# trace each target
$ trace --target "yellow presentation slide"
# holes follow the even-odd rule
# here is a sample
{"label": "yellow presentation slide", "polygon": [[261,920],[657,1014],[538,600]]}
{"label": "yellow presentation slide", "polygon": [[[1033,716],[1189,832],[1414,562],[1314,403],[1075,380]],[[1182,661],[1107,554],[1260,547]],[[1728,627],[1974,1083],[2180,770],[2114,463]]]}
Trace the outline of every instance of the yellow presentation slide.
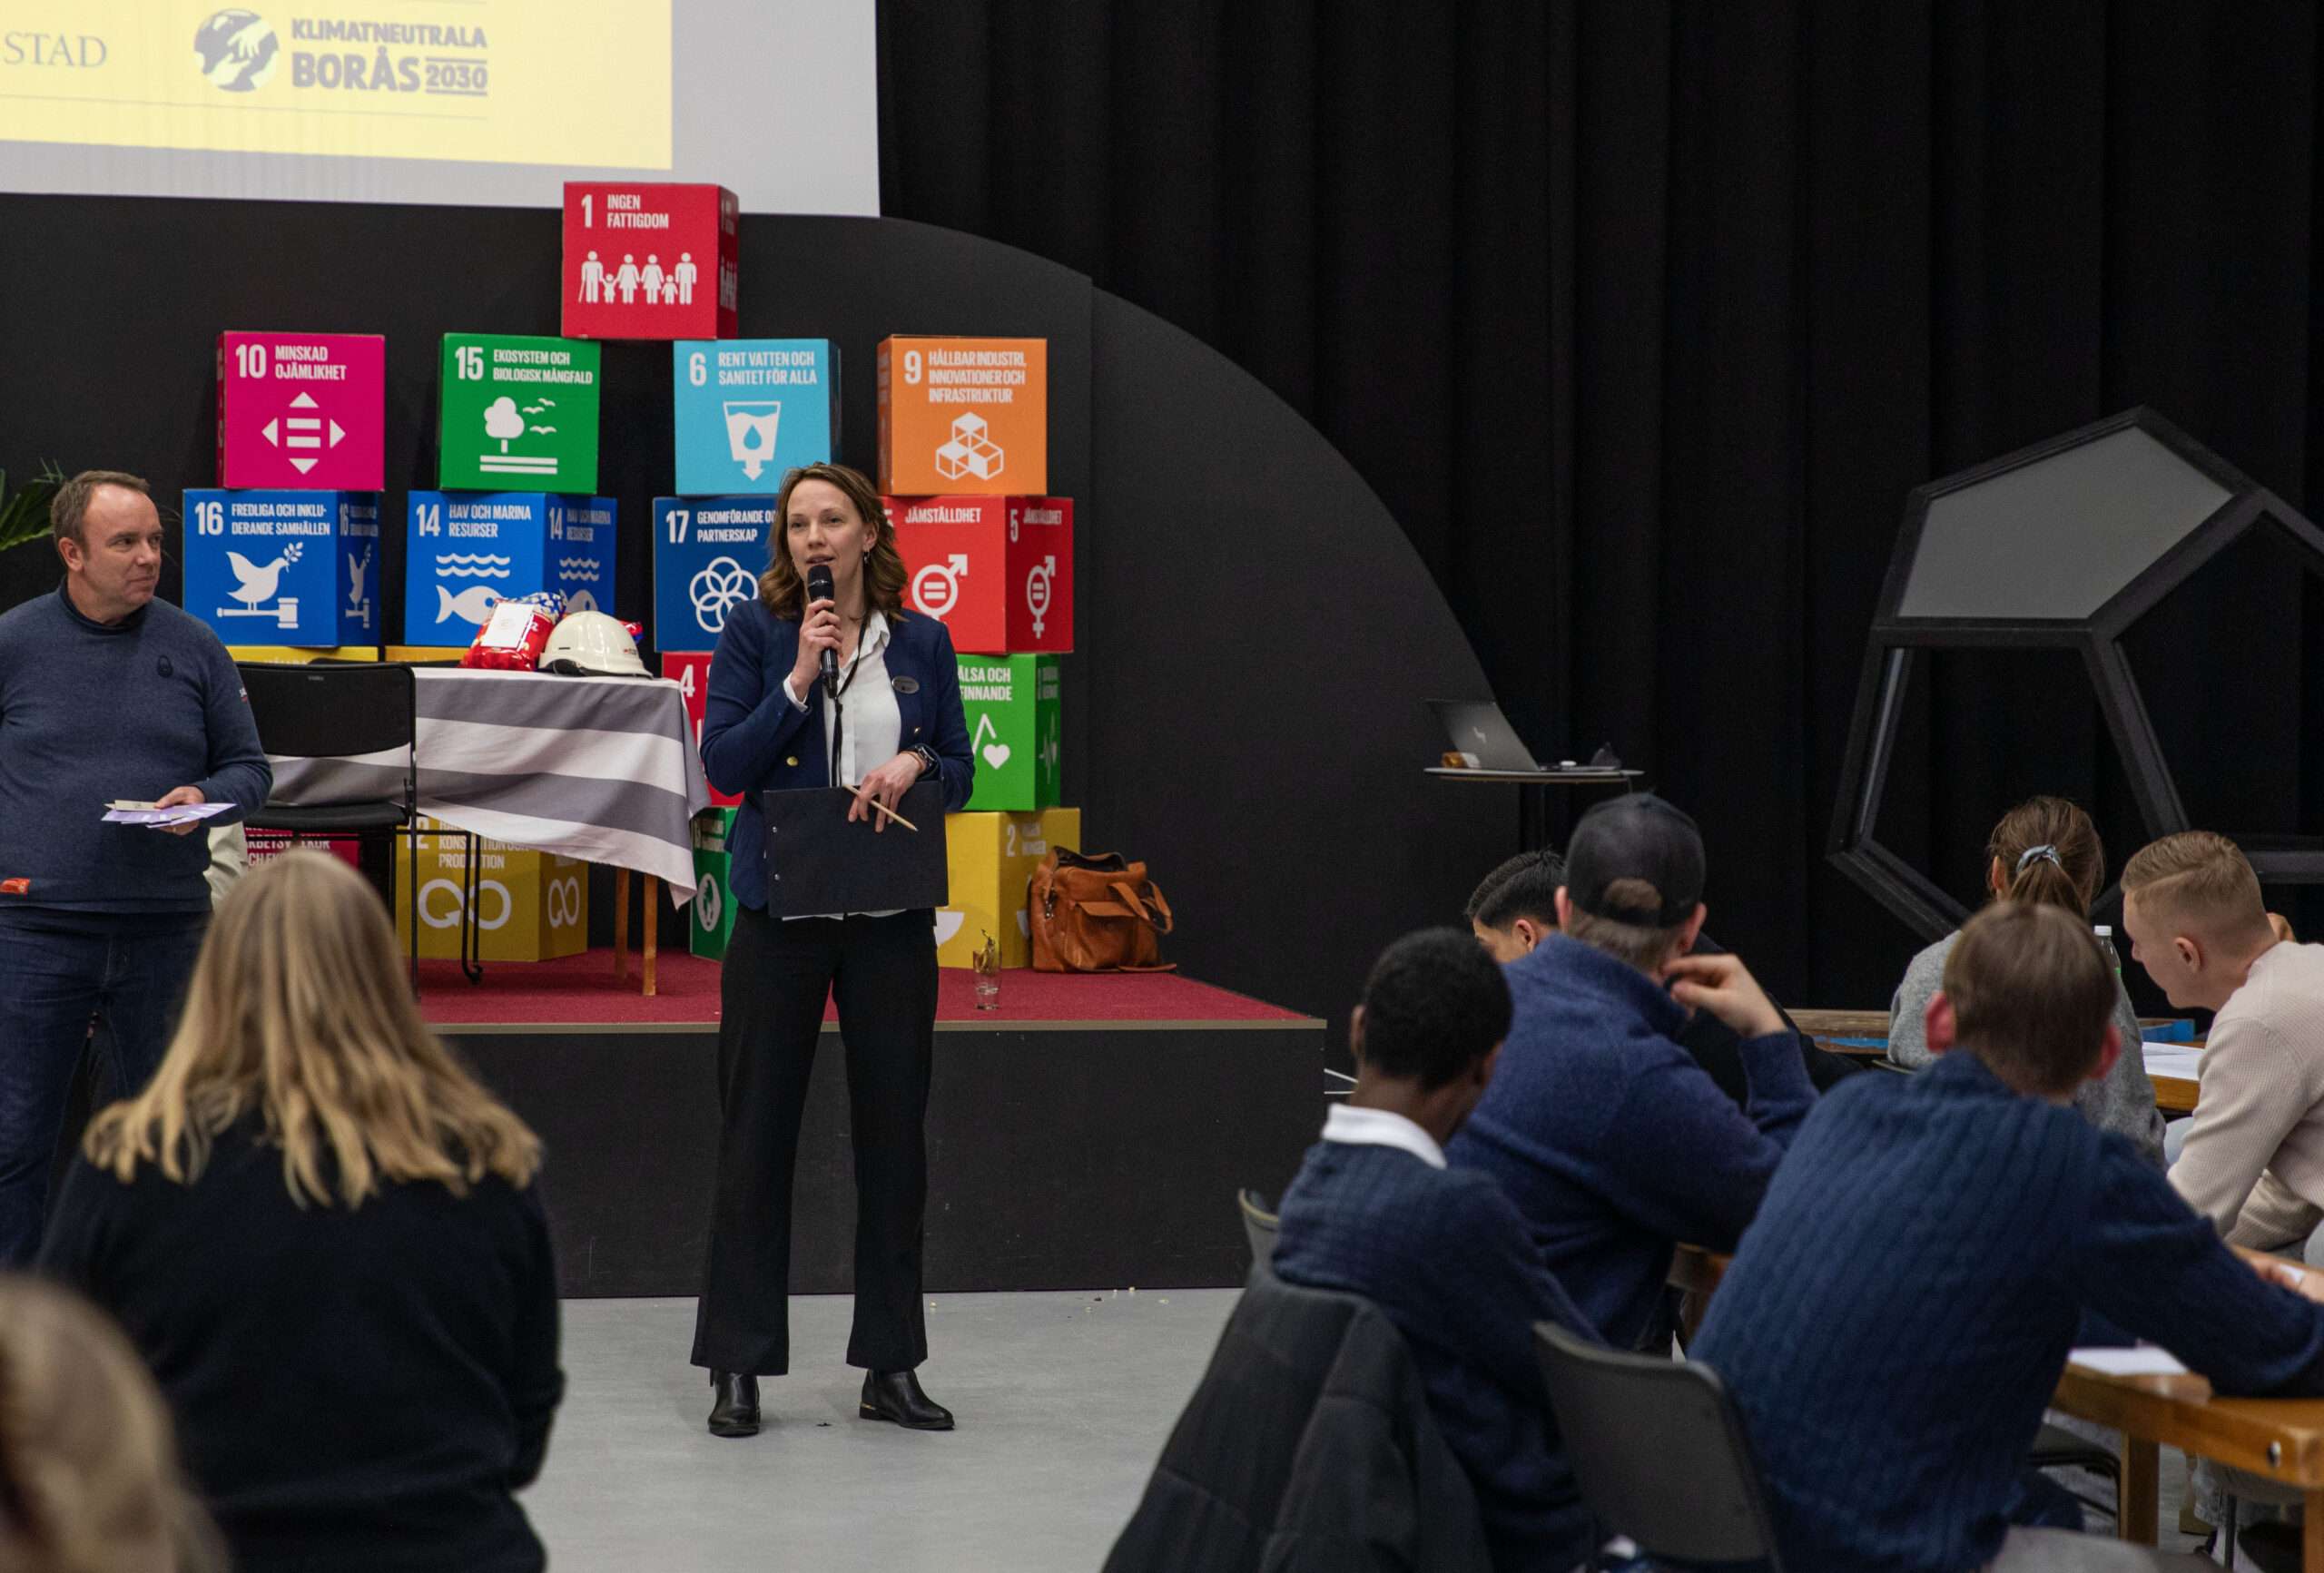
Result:
{"label": "yellow presentation slide", "polygon": [[11,0],[0,16],[0,141],[199,150],[667,170],[672,162],[672,0],[261,0],[261,8],[219,7],[213,0]]}

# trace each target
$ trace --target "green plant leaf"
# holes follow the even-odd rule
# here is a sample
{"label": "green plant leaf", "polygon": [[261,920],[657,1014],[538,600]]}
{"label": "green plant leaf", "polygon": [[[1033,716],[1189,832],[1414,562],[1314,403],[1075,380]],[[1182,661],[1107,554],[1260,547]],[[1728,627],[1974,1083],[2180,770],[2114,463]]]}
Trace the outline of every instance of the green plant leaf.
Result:
{"label": "green plant leaf", "polygon": [[50,530],[49,509],[52,498],[68,477],[54,461],[44,461],[40,474],[11,494],[6,490],[6,472],[0,469],[0,552],[14,548],[46,536]]}

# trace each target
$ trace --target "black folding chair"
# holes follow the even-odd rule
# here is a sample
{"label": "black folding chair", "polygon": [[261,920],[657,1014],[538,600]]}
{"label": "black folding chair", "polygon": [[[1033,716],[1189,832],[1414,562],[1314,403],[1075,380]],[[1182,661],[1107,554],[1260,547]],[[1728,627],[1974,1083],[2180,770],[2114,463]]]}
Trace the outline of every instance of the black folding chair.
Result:
{"label": "black folding chair", "polygon": [[1755,1564],[1782,1573],[1758,1461],[1729,1395],[1715,1373],[1700,1364],[1618,1352],[1585,1342],[1548,1322],[1535,1325],[1537,1350],[1567,1456],[1600,1529],[1599,1541],[1626,1536],[1650,1559],[1692,1564]]}
{"label": "black folding chair", "polygon": [[[286,832],[297,839],[401,837],[407,848],[411,896],[409,937],[410,975],[417,988],[420,898],[416,734],[416,681],[409,666],[389,664],[290,665],[238,664],[261,744],[271,756],[346,761],[352,791],[341,801],[303,806],[270,801],[245,821],[251,829]],[[477,838],[468,835],[461,943],[461,964],[472,981],[479,981],[482,968],[471,953],[481,945],[473,927],[478,874]],[[362,758],[401,753],[399,766]]]}
{"label": "black folding chair", "polygon": [[1279,1216],[1267,1210],[1259,1194],[1246,1187],[1237,1194],[1238,1209],[1254,1264],[1265,1264],[1270,1262],[1278,1233]]}

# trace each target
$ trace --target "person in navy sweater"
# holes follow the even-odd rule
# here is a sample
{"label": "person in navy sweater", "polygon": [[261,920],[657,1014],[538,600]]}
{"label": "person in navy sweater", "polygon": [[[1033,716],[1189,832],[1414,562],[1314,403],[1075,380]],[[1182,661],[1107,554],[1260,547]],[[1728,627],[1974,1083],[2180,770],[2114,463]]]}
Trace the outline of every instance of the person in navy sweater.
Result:
{"label": "person in navy sweater", "polygon": [[[932,910],[777,915],[770,907],[760,791],[842,785],[856,792],[847,818],[872,821],[872,834],[896,833],[872,801],[891,806],[922,776],[940,781],[945,810],[959,810],[970,796],[974,771],[951,639],[940,620],[904,613],[905,568],[872,483],[846,467],[817,464],[790,473],[776,503],[781,529],[756,599],[730,611],[710,668],[700,746],[710,782],[742,797],[730,842],[736,922],[723,968],[718,1070],[722,1124],[714,1214],[692,1362],[712,1371],[712,1434],[747,1437],[761,1429],[757,1376],[787,1372],[791,1189],[806,1092],[827,998],[835,1000],[845,1049],[858,1204],[850,1364],[866,1368],[860,1414],[918,1430],[950,1430],[954,1418],[922,1391],[914,1372],[928,1355],[921,1267],[927,1166],[924,1130],[938,991]],[[816,566],[831,571],[834,595],[809,603],[804,580]],[[836,663],[833,680],[821,675],[826,654]]]}
{"label": "person in navy sweater", "polygon": [[1390,947],[1375,963],[1349,1029],[1359,1077],[1344,1103],[1331,1107],[1323,1134],[1280,1203],[1279,1235],[1271,1266],[1285,1283],[1356,1294],[1378,1304],[1408,1342],[1440,1431],[1472,1481],[1499,1573],[1535,1568],[1567,1573],[1588,1556],[1590,1521],[1560,1445],[1532,1343],[1531,1325],[1546,1320],[1587,1335],[1587,1322],[1531,1247],[1522,1219],[1486,1175],[1447,1168],[1442,1147],[1487,1089],[1511,1016],[1509,992],[1499,968],[1466,935],[1448,928],[1411,934]]}
{"label": "person in navy sweater", "polygon": [[[1787,1143],[1815,1099],[1797,1037],[1737,956],[1689,954],[1703,924],[1704,850],[1693,820],[1657,796],[1634,793],[1600,803],[1581,819],[1567,847],[1565,886],[1556,892],[1558,929],[1506,969],[1515,1012],[1500,1070],[1476,1112],[1447,1151],[1452,1165],[1489,1174],[1509,1193],[1548,1265],[1606,1341],[1620,1349],[1667,1348],[1671,1326],[1666,1286],[1674,1245],[1686,1242],[1729,1251],[1749,1221]],[[1749,1097],[1739,1110],[1679,1041],[1691,1008],[1711,1012],[1734,1031]]]}
{"label": "person in navy sweater", "polygon": [[2026,1499],[2024,1461],[2085,1314],[2166,1348],[2227,1395],[2324,1394],[2324,1307],[2261,1277],[2299,1273],[2280,1263],[2245,1264],[2122,1135],[2097,1129],[2074,1110],[2075,1091],[2109,1072],[2122,1048],[2113,972],[2076,912],[2003,900],[1964,928],[1924,1018],[1935,1064],[1915,1077],[1863,1076],[1832,1091],[1803,1126],[1689,1352],[1719,1374],[1736,1399],[1764,1470],[1784,1563],[1805,1573],[1965,1573],[1974,1568],[2203,1567],[2053,1529],[2014,1528]]}
{"label": "person in navy sweater", "polygon": [[155,598],[165,533],[144,480],[120,472],[87,471],[64,484],[51,501],[52,532],[65,571],[58,590],[0,615],[0,1267],[28,1262],[40,1243],[50,1170],[74,1071],[97,1017],[111,1051],[99,1060],[99,1103],[136,1093],[160,1061],[208,922],[207,841],[192,823],[176,832],[103,821],[108,801],[227,802],[235,820],[263,803],[272,780],[238,671],[216,634],[190,614]]}

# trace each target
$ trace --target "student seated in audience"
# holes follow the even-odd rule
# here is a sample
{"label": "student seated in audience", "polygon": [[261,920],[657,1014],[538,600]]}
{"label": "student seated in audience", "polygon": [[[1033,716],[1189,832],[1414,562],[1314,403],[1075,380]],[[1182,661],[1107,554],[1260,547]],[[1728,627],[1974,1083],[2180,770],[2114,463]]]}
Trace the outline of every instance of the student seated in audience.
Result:
{"label": "student seated in audience", "polygon": [[1587,1325],[1531,1247],[1521,1218],[1489,1177],[1447,1168],[1442,1149],[1487,1087],[1510,1018],[1510,995],[1501,971],[1470,938],[1447,928],[1409,935],[1386,949],[1373,968],[1349,1030],[1359,1078],[1345,1101],[1331,1107],[1322,1136],[1283,1199],[1273,1270],[1285,1283],[1356,1294],[1377,1303],[1408,1342],[1442,1435],[1472,1480],[1500,1573],[1535,1568],[1566,1573],[1588,1556],[1590,1519],[1559,1446],[1530,1331],[1541,1320],[1581,1332]]}
{"label": "student seated in audience", "polygon": [[[2063,797],[2035,796],[2008,811],[1995,827],[1987,845],[1986,886],[1995,900],[2053,904],[2084,920],[2104,878],[2104,853],[2094,825],[2084,810]],[[2081,1085],[2074,1105],[2094,1126],[2123,1135],[2154,1165],[2162,1163],[2163,1124],[2140,1047],[2142,1037],[2137,1014],[2118,977],[2114,1021],[2125,1047],[2107,1077]],[[1921,1069],[1934,1058],[1922,1025],[1929,1000],[1938,990],[1946,959],[1960,935],[1957,930],[1915,954],[1892,999],[1888,1058],[1907,1069]]]}
{"label": "student seated in audience", "polygon": [[0,1568],[11,1573],[223,1573],[227,1564],[216,1530],[182,1480],[167,1411],[150,1374],[115,1326],[78,1296],[33,1278],[0,1278]]}
{"label": "student seated in audience", "polygon": [[[1684,1241],[1728,1251],[1749,1221],[1787,1142],[1815,1099],[1796,1036],[1735,955],[1689,955],[1703,925],[1704,850],[1692,819],[1659,797],[1633,793],[1598,804],[1581,818],[1568,845],[1565,884],[1555,894],[1559,930],[1506,969],[1515,1013],[1496,1077],[1448,1154],[1454,1167],[1476,1168],[1496,1178],[1515,1204],[1546,1263],[1601,1336],[1618,1348],[1669,1347],[1667,1278],[1674,1245]],[[1713,1014],[1736,1033],[1749,1096],[1739,1110],[1679,1042],[1691,1008]]]}
{"label": "student seated in audience", "polygon": [[[1511,963],[1531,952],[1545,939],[1558,931],[1555,895],[1565,881],[1564,861],[1556,852],[1545,850],[1517,854],[1496,867],[1475,888],[1463,912],[1475,936],[1498,962]],[[1748,1103],[1749,1095],[1738,1035],[1714,1014],[1698,1011],[1689,1017],[1675,1038],[1738,1106]],[[1821,1089],[1866,1067],[1860,1059],[1818,1048],[1802,1037],[1803,1060],[1812,1085]],[[1696,935],[1689,954],[1723,955],[1728,951],[1706,934]],[[1797,1029],[1787,1015],[1785,1026]]]}
{"label": "student seated in audience", "polygon": [[2324,1308],[2263,1278],[2229,1249],[2128,1141],[2078,1116],[2073,1094],[2122,1053],[2112,970],[2080,915],[2056,905],[2003,901],[1984,909],[1959,934],[1924,1021],[1935,1064],[1915,1077],[1866,1076],[1832,1092],[1805,1123],[1715,1297],[1689,1355],[1717,1371],[1735,1397],[1766,1477],[1783,1560],[1792,1568],[1966,1573],[1973,1569],[2181,1566],[2109,1541],[2021,1528],[2031,1494],[2022,1469],[2085,1312],[2170,1350],[2227,1394],[2324,1394]]}
{"label": "student seated in audience", "polygon": [[243,877],[222,904],[201,951],[177,1034],[143,1092],[95,1116],[53,1216],[41,1263],[117,1317],[172,1402],[191,1470],[245,1573],[328,1568],[338,1573],[434,1568],[509,1573],[543,1567],[545,1553],[512,1495],[537,1474],[561,1390],[555,1272],[537,1187],[538,1139],[457,1064],[419,1018],[384,908],[353,869],[320,852],[291,852]]}
{"label": "student seated in audience", "polygon": [[2199,1103],[2170,1175],[2173,1186],[2236,1244],[2268,1250],[2306,1239],[2324,1215],[2324,946],[2290,944],[2265,909],[2257,877],[2241,850],[2222,835],[2191,831],[2162,839],[2139,851],[2123,870],[2124,924],[2134,955],[2175,1008],[2216,1011],[2200,1065]]}

